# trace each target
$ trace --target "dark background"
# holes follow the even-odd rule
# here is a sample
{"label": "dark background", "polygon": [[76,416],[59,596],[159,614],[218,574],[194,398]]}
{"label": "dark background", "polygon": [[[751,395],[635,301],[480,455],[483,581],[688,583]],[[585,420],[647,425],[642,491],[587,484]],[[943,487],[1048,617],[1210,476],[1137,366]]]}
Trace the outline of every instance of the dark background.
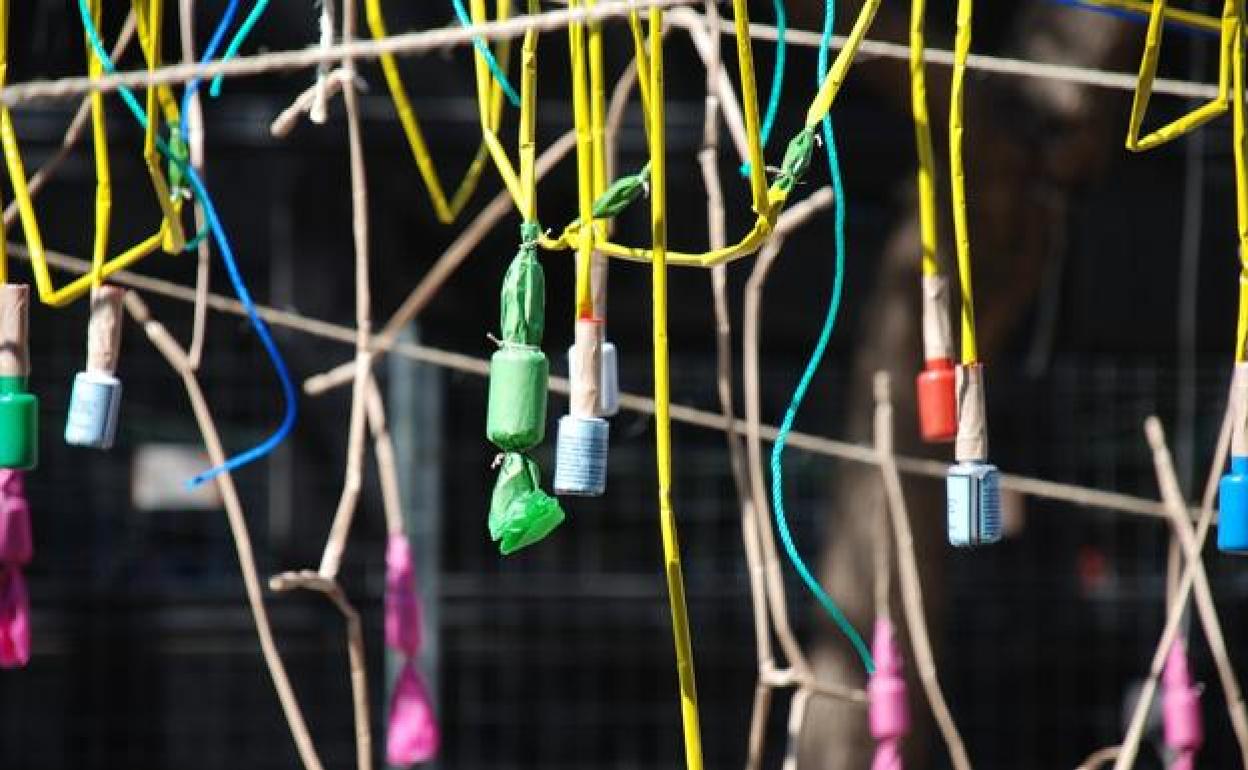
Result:
{"label": "dark background", "polygon": [[[42,464],[28,478],[38,553],[29,571],[36,653],[27,669],[0,673],[0,768],[291,768],[298,762],[260,658],[225,520],[215,512],[137,513],[128,504],[131,453],[144,442],[199,442],[179,381],[132,325],[120,370],[127,389],[119,444],[110,454],[68,449],[59,438],[72,377],[81,366],[86,310],[81,302],[63,311],[32,310],[33,389],[42,399]],[[484,532],[493,448],[483,439],[484,380],[432,370],[420,402],[437,405],[436,456],[404,472],[433,471],[437,489],[418,489],[440,521],[439,553],[437,678],[447,768],[677,767],[681,757],[676,692],[655,514],[651,420],[625,412],[614,420],[609,495],[569,505],[569,521],[544,544],[502,560]],[[1229,369],[1236,281],[1229,119],[1209,125],[1196,160],[1205,165],[1195,348],[1182,355],[1177,330],[1185,144],[1138,157],[1121,153],[1074,196],[1064,253],[1057,255],[1037,305],[992,364],[993,453],[1003,469],[1147,496],[1157,495],[1140,422],[1160,413],[1175,439],[1187,491],[1198,490],[1216,431]],[[930,552],[949,565],[940,647],[943,680],[973,757],[981,768],[1071,767],[1094,748],[1118,741],[1124,692],[1145,668],[1161,626],[1166,532],[1154,521],[1033,501],[1023,537],[978,553]],[[345,325],[353,321],[348,171],[340,106],[325,127],[303,126],[281,143],[268,137],[268,122],[309,80],[308,73],[229,81],[220,101],[207,101],[208,180],[257,299]],[[751,629],[737,514],[720,434],[677,426],[676,496],[695,633],[708,768],[741,766],[754,674]],[[845,162],[850,249],[843,321],[798,427],[840,436],[850,365],[886,234],[911,207],[913,145],[908,116],[852,79],[835,112]],[[263,574],[316,564],[341,480],[349,391],[301,401],[301,420],[278,460],[237,473]],[[436,224],[374,63],[364,64],[375,317],[385,319],[457,230]],[[821,217],[789,240],[770,285],[764,336],[764,420],[777,421],[819,327],[832,277],[831,216]],[[339,617],[321,600],[291,596],[271,600],[280,642],[327,768],[354,761]],[[228,448],[248,446],[279,418],[279,390],[255,337],[237,317],[213,317],[202,376]],[[424,343],[486,357],[500,277],[515,248],[518,221],[511,216],[475,253],[422,316],[419,333]],[[679,33],[669,43],[668,107],[673,247],[705,243],[704,195],[694,158],[700,139],[703,71]],[[478,144],[469,58],[462,50],[407,60],[408,82],[444,179],[457,178]],[[671,276],[674,401],[715,409],[709,279],[702,271],[676,270]],[[384,745],[381,615],[384,528],[371,469],[341,579],[366,618],[377,745]],[[9,82],[80,73],[84,67],[75,3],[38,1],[13,8]],[[611,336],[620,349],[624,389],[645,393],[650,385],[648,271],[626,263],[611,272]],[[81,256],[90,243],[93,178],[85,146],[38,199],[47,246]],[[131,120],[111,99],[116,244],[133,241],[155,223]],[[792,452],[789,473],[796,538],[808,554],[818,549],[830,461]],[[558,35],[543,38],[539,144],[570,127],[565,42]],[[547,257],[549,327],[545,345],[558,369],[571,334],[572,269],[564,254]],[[72,106],[43,104],[15,111],[28,170],[37,168],[58,143]],[[311,3],[274,3],[248,47],[301,48],[316,37]],[[1208,559],[1233,653],[1248,635],[1237,611],[1248,589],[1242,562],[1214,555]],[[348,347],[276,330],[284,354],[299,379],[346,359]],[[795,128],[814,77],[814,51],[792,48],[785,106],[771,151]],[[574,217],[574,164],[565,162],[540,187],[542,221],[554,227]],[[1234,749],[1216,682],[1206,689],[1207,767],[1231,767]],[[978,51],[1000,50],[1015,19],[1009,4],[986,4],[976,26]],[[391,31],[450,23],[449,5],[388,6]],[[731,233],[745,228],[748,190],[724,161]],[[141,272],[191,283],[193,259],[152,256]],[[621,141],[621,170],[641,164],[642,139],[635,112]],[[189,333],[189,308],[148,296],[158,316],[179,334]],[[812,635],[815,609],[794,580],[789,597],[801,634]],[[1173,34],[1166,70],[1191,75],[1190,38]],[[933,45],[946,46],[952,7],[932,9]],[[1105,111],[1125,127],[1127,95],[1102,91]],[[610,29],[610,73],[623,67],[627,35]],[[1199,633],[1192,643],[1196,675],[1214,679]],[[623,217],[622,238],[645,241],[643,217]],[[212,27],[223,3],[201,2],[199,31]],[[737,326],[746,267],[730,271]],[[813,29],[818,9],[796,6],[793,23]],[[775,723],[767,767],[779,764],[783,728]],[[498,191],[497,177],[487,172],[476,206]],[[757,45],[759,73],[770,72],[772,47]],[[827,167],[817,162],[808,187],[826,184]],[[106,38],[120,27],[119,7],[110,9]],[[940,744],[931,743],[931,767],[945,766]],[[537,455],[549,474],[553,440]],[[1183,104],[1158,98],[1159,117]],[[229,290],[218,265],[213,289]]]}

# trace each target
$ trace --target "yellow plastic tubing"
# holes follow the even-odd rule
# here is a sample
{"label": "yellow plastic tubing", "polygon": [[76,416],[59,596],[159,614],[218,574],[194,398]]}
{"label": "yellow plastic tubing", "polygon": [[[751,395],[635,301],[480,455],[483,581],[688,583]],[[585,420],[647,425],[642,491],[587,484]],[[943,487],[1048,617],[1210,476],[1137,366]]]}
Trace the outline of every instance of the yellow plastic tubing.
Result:
{"label": "yellow plastic tubing", "polygon": [[975,329],[971,267],[971,253],[965,184],[963,143],[964,84],[967,58],[971,47],[971,27],[973,12],[973,0],[958,0],[956,19],[954,62],[951,78],[949,125],[950,180],[955,240],[961,297],[961,360],[963,364],[975,363],[978,359]]}
{"label": "yellow plastic tubing", "polygon": [[[754,74],[747,0],[733,0],[734,27],[742,89],[742,98],[747,140],[747,154],[751,171],[750,181],[753,205],[757,218],[751,230],[738,243],[701,253],[687,253],[669,250],[666,254],[667,265],[711,267],[753,254],[766,241],[787,201],[789,191],[779,183],[767,185],[763,159],[756,85]],[[824,83],[807,112],[806,127],[813,130],[830,110],[862,42],[881,4],[881,0],[866,0],[844,45],[835,60]],[[601,252],[615,258],[644,262],[653,261],[653,250],[604,241],[594,244]],[[578,228],[566,229],[557,241],[542,242],[545,248],[578,248],[582,233]]]}
{"label": "yellow plastic tubing", "polygon": [[1228,106],[1233,52],[1239,29],[1238,15],[1242,0],[1225,0],[1219,25],[1220,37],[1218,92],[1213,99],[1141,138],[1139,135],[1151,94],[1160,55],[1162,33],[1167,10],[1166,0],[1152,0],[1143,53],[1141,60],[1129,121],[1126,142],[1127,149],[1136,152],[1148,150],[1169,142],[1201,126],[1226,112]]}
{"label": "yellow plastic tubing", "polygon": [[[417,117],[411,103],[395,55],[385,52],[380,58],[383,73],[402,128],[438,219],[442,224],[450,224],[457,219],[478,186],[487,162],[488,149],[483,141],[454,193],[448,201],[442,182],[436,169]],[[366,0],[366,18],[370,33],[375,40],[384,39],[388,35],[380,0]],[[504,102],[502,87],[497,81],[491,80],[488,102],[487,121],[491,130],[498,130]],[[506,69],[510,56],[510,41],[501,41],[497,57],[501,66]],[[501,20],[510,16],[511,0],[498,0],[496,7],[497,17]]]}
{"label": "yellow plastic tubing", "polygon": [[[1192,28],[1216,32],[1221,32],[1221,19],[1201,13],[1184,9],[1166,8],[1164,13],[1166,21]],[[1152,6],[1151,0],[1080,0],[1082,4],[1104,8],[1121,10],[1150,15]]]}
{"label": "yellow plastic tubing", "polygon": [[[3,148],[8,175],[14,191],[40,301],[58,308],[78,299],[115,272],[126,269],[162,247],[171,254],[183,249],[185,238],[180,220],[181,200],[171,192],[161,165],[155,141],[162,117],[170,125],[178,120],[176,103],[167,87],[150,87],[146,93],[147,126],[143,156],[162,214],[162,221],[156,233],[111,259],[107,258],[112,202],[107,130],[102,94],[91,95],[92,136],[96,175],[95,232],[92,254],[92,271],[59,288],[53,286],[38,221],[29,192],[28,183],[9,108],[0,106],[0,144]],[[133,4],[142,48],[150,72],[161,66],[161,31],[163,27],[163,0],[135,0]],[[9,1],[0,0],[3,28],[0,32],[0,50],[7,59]],[[102,75],[102,65],[87,42],[89,76],[96,79]],[[91,0],[90,11],[98,23],[101,13],[101,0]]]}
{"label": "yellow plastic tubing", "polygon": [[1248,119],[1246,112],[1244,92],[1244,64],[1243,44],[1244,28],[1242,22],[1236,27],[1233,54],[1233,87],[1234,99],[1233,118],[1234,156],[1236,183],[1236,207],[1240,262],[1238,319],[1236,338],[1235,359],[1237,363],[1248,362],[1248,143],[1248,129],[1245,124]]}
{"label": "yellow plastic tubing", "polygon": [[653,6],[649,11],[650,37],[650,132],[652,263],[654,384],[657,470],[660,524],[678,675],[687,770],[702,770],[703,764],[698,705],[691,638],[676,522],[671,497],[672,473],[668,341],[667,336],[668,304],[666,247],[667,231],[667,202],[665,152],[662,10]]}
{"label": "yellow plastic tubing", "polygon": [[925,46],[924,33],[926,0],[913,0],[911,9],[910,44],[911,103],[918,161],[917,182],[919,205],[921,268],[923,275],[936,275],[940,271],[936,256],[938,236],[937,231],[937,205],[936,198],[934,152],[927,97],[924,56]]}

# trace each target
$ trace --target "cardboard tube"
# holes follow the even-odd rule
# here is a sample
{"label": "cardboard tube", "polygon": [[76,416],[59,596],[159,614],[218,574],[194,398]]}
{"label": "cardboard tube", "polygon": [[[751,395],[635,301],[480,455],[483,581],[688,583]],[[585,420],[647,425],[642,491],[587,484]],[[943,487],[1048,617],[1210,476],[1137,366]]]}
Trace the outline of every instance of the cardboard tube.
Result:
{"label": "cardboard tube", "polygon": [[575,342],[572,353],[577,365],[569,367],[572,375],[570,386],[570,414],[580,417],[597,417],[600,407],[601,365],[601,331],[602,323],[597,319],[578,319],[575,324]]}
{"label": "cardboard tube", "polygon": [[958,402],[958,431],[955,444],[955,457],[958,462],[982,462],[988,459],[988,441],[986,419],[986,401],[984,385],[983,365],[978,363],[960,365],[956,371],[956,383]]}
{"label": "cardboard tube", "polygon": [[1231,455],[1238,457],[1248,456],[1248,363],[1237,363],[1234,368],[1231,392],[1231,407],[1234,418],[1232,436]]}
{"label": "cardboard tube", "polygon": [[0,377],[28,377],[30,370],[28,344],[28,320],[30,296],[30,287],[25,284],[2,284],[0,288]]}
{"label": "cardboard tube", "polygon": [[949,297],[949,281],[945,275],[922,275],[922,334],[925,361],[930,361],[953,358],[953,352]]}
{"label": "cardboard tube", "polygon": [[118,366],[121,342],[123,302],[125,293],[123,288],[111,285],[102,285],[93,293],[91,301],[91,315],[88,327],[87,354],[87,371],[114,374]]}

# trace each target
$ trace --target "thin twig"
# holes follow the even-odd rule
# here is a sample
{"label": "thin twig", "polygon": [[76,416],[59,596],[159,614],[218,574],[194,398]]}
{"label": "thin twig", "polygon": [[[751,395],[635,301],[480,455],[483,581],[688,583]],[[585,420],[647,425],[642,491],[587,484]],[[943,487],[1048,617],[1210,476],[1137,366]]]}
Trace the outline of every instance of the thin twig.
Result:
{"label": "thin twig", "polygon": [[1153,453],[1156,471],[1163,498],[1170,512],[1174,536],[1178,539],[1186,562],[1192,565],[1194,572],[1194,588],[1197,612],[1209,646],[1222,687],[1230,720],[1240,748],[1242,765],[1248,769],[1248,716],[1245,711],[1242,693],[1227,648],[1224,634],[1218,616],[1207,574],[1195,538],[1191,521],[1185,515],[1186,508],[1160,421],[1153,416],[1146,423],[1146,430]]}
{"label": "thin twig", "polygon": [[272,590],[279,593],[302,589],[320,593],[327,597],[343,616],[345,626],[357,752],[357,767],[361,770],[370,770],[372,763],[372,743],[369,713],[367,673],[362,625],[359,613],[347,599],[336,579],[325,577],[313,571],[284,572],[271,578],[268,584]]}
{"label": "thin twig", "polygon": [[[193,370],[198,371],[202,360],[207,321],[207,297],[210,285],[211,251],[209,239],[203,237],[197,245],[196,290],[192,321],[192,334],[188,352],[189,363]],[[190,100],[188,113],[180,116],[187,126],[190,163],[202,179],[205,175],[205,134],[202,108],[199,91],[195,90]],[[196,57],[194,43],[194,0],[180,0],[180,35],[184,62],[193,63]],[[193,204],[196,232],[204,232],[207,221],[201,202],[196,199]]]}
{"label": "thin twig", "polygon": [[[248,602],[256,627],[262,655],[271,678],[290,731],[305,770],[324,770],[274,638],[268,613],[262,595],[255,557],[241,502],[231,474],[226,470],[213,479],[221,495],[240,566]],[[219,466],[225,463],[225,454],[215,422],[195,372],[191,367],[188,356],[163,325],[154,319],[136,292],[129,291],[125,299],[127,311],[143,328],[152,343],[182,380],[209,458],[213,465]]]}
{"label": "thin twig", "polygon": [[[357,507],[363,481],[366,425],[366,393],[371,371],[371,354],[368,349],[371,338],[371,301],[369,267],[369,229],[367,181],[358,98],[354,83],[355,66],[352,60],[345,58],[341,65],[346,74],[342,88],[347,117],[350,166],[353,234],[355,258],[356,351],[348,436],[347,456],[342,490],[318,571],[325,578],[336,578]],[[344,0],[342,41],[349,44],[354,38],[355,0]],[[322,0],[325,9],[330,9],[330,0]]]}
{"label": "thin twig", "polygon": [[[1186,603],[1194,585],[1197,568],[1201,562],[1187,559],[1173,600],[1168,607],[1163,630],[1129,722],[1127,732],[1114,765],[1114,770],[1126,770],[1133,767],[1143,735],[1149,705],[1152,701],[1170,648],[1178,634]],[[1225,464],[1229,450],[1231,429],[1231,409],[1228,405],[1211,467],[1192,550],[1199,554],[1214,518],[1213,500],[1216,494],[1217,478]]]}
{"label": "thin twig", "polygon": [[927,625],[913,536],[900,478],[893,451],[893,411],[888,373],[878,372],[874,379],[875,413],[875,443],[879,456],[887,503],[888,516],[892,523],[903,611],[920,681],[955,770],[970,770],[971,762],[964,743],[940,685],[934,654]]}

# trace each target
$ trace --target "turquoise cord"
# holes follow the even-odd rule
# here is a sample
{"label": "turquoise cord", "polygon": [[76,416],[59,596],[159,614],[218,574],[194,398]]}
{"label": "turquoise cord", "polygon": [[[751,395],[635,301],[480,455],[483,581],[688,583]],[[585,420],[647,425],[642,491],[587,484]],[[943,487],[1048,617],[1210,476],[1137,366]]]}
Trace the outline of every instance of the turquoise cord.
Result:
{"label": "turquoise cord", "polygon": [[[784,0],[774,0],[776,34],[777,34],[775,58],[769,99],[760,136],[764,149],[773,130],[780,103],[786,66],[786,50],[787,16]],[[743,178],[748,178],[750,173],[750,165],[748,161],[741,164],[740,173]]]}
{"label": "turquoise cord", "polygon": [[[520,98],[501,67],[490,48],[482,37],[474,37],[473,42],[475,47],[485,60],[490,71],[504,92],[513,107],[520,107]],[[475,25],[464,6],[462,0],[452,0],[455,12],[462,26],[467,29]]]}
{"label": "turquoise cord", "polygon": [[[255,5],[242,24],[229,44],[221,60],[223,62],[227,61],[234,57],[259,20],[269,3],[269,0],[257,0]],[[211,97],[216,98],[220,96],[224,74],[218,74],[212,81],[209,91]]]}
{"label": "turquoise cord", "polygon": [[[824,117],[822,131],[830,168],[833,188],[835,271],[832,295],[820,336],[794,392],[773,446],[771,458],[773,510],[776,526],[788,557],[807,587],[852,644],[869,674],[875,672],[875,663],[862,637],[815,578],[798,551],[787,523],[784,505],[782,464],[785,447],[801,405],[824,357],[835,327],[841,301],[844,278],[845,234],[845,210],[843,181],[830,117]],[[822,85],[828,65],[828,57],[835,17],[834,0],[826,0],[825,22],[818,60],[818,83]]]}

